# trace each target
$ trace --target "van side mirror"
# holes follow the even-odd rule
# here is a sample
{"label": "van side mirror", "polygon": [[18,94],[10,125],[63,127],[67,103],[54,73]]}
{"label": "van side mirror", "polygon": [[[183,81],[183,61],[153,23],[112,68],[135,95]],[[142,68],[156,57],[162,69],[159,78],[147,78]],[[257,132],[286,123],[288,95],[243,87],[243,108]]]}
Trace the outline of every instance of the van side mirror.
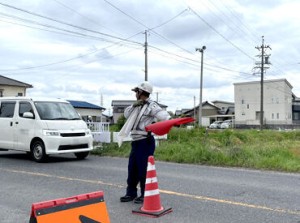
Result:
{"label": "van side mirror", "polygon": [[23,118],[27,118],[34,119],[34,116],[32,112],[24,112],[23,114]]}

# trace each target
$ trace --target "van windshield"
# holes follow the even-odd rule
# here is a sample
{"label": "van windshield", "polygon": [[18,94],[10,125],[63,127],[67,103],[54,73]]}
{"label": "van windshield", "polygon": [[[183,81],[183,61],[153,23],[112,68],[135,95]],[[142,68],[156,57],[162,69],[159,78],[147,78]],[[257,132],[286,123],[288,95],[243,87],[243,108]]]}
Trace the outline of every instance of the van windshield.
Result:
{"label": "van windshield", "polygon": [[81,119],[79,115],[76,111],[71,104],[62,102],[35,102],[35,105],[37,109],[39,115],[42,120],[79,120]]}

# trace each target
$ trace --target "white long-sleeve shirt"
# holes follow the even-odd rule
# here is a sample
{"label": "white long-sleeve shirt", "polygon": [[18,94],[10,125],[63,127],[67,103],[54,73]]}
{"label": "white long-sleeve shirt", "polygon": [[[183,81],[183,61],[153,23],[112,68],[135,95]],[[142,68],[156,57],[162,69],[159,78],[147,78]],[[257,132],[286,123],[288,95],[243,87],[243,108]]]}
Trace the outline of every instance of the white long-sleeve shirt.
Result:
{"label": "white long-sleeve shirt", "polygon": [[[143,106],[147,106],[141,116],[138,115],[137,120],[136,120],[132,130],[131,133],[132,140],[134,141],[146,138],[148,133],[146,132],[145,127],[150,124],[151,124],[156,121],[161,121],[170,119],[170,116],[168,112],[164,110],[155,102],[150,99],[147,99],[146,102],[147,103]],[[128,118],[135,108],[131,105],[125,109],[124,114],[125,118]],[[142,110],[142,106],[140,106],[139,109]]]}

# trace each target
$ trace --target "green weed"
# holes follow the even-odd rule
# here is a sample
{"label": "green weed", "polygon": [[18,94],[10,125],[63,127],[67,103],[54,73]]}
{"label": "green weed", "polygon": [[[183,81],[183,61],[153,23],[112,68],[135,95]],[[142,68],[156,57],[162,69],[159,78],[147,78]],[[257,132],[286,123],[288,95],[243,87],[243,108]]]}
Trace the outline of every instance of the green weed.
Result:
{"label": "green weed", "polygon": [[[300,131],[293,131],[287,132],[281,131],[265,130],[261,131],[255,130],[222,130],[218,131],[214,130],[207,130],[203,128],[188,129],[182,128],[173,128],[168,135],[168,140],[161,140],[155,152],[155,156],[157,160],[181,163],[203,164],[207,165],[224,166],[241,167],[259,169],[295,172],[300,172]],[[106,144],[94,150],[93,153],[104,156],[116,156],[127,157],[130,152],[130,142],[125,142],[119,149],[116,143]]]}

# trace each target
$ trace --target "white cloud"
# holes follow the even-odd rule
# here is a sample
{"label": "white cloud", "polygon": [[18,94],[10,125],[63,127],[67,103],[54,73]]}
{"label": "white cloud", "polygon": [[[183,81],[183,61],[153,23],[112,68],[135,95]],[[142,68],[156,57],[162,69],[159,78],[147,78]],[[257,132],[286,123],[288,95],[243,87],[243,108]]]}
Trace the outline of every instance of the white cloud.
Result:
{"label": "white cloud", "polygon": [[[283,1],[253,1],[229,0],[225,2],[220,0],[210,1],[175,0],[153,1],[138,0],[123,1],[119,0],[109,1],[99,1],[95,0],[83,1],[60,0],[46,1],[39,0],[25,1],[19,0],[15,2],[6,0],[1,2],[15,8],[0,5],[0,47],[1,59],[0,74],[12,78],[31,84],[35,87],[28,91],[28,95],[59,97],[76,100],[85,100],[99,105],[102,94],[105,108],[110,108],[112,100],[123,99],[135,99],[130,89],[144,80],[144,46],[145,37],[143,33],[147,28],[160,27],[149,31],[148,42],[148,79],[154,86],[153,100],[158,97],[159,102],[169,106],[170,110],[190,108],[199,103],[200,69],[201,54],[195,51],[196,47],[207,46],[204,53],[203,100],[224,100],[233,101],[233,83],[260,79],[259,75],[253,76],[254,59],[259,60],[255,55],[261,53],[254,48],[261,45],[261,36],[265,35],[265,43],[273,49],[268,51],[272,65],[265,75],[266,79],[275,78],[286,78],[294,87],[293,92],[300,96],[300,82],[297,74],[300,67],[298,43],[299,37],[299,2],[295,0]],[[73,25],[73,27],[46,19],[46,17]],[[49,27],[41,26],[25,21],[25,19],[37,22]],[[44,16],[44,18],[27,13],[22,10]],[[111,38],[100,33],[111,35],[119,38]],[[55,31],[50,26],[61,29]],[[129,38],[129,42],[120,40]],[[78,25],[84,29],[74,28]]]}

